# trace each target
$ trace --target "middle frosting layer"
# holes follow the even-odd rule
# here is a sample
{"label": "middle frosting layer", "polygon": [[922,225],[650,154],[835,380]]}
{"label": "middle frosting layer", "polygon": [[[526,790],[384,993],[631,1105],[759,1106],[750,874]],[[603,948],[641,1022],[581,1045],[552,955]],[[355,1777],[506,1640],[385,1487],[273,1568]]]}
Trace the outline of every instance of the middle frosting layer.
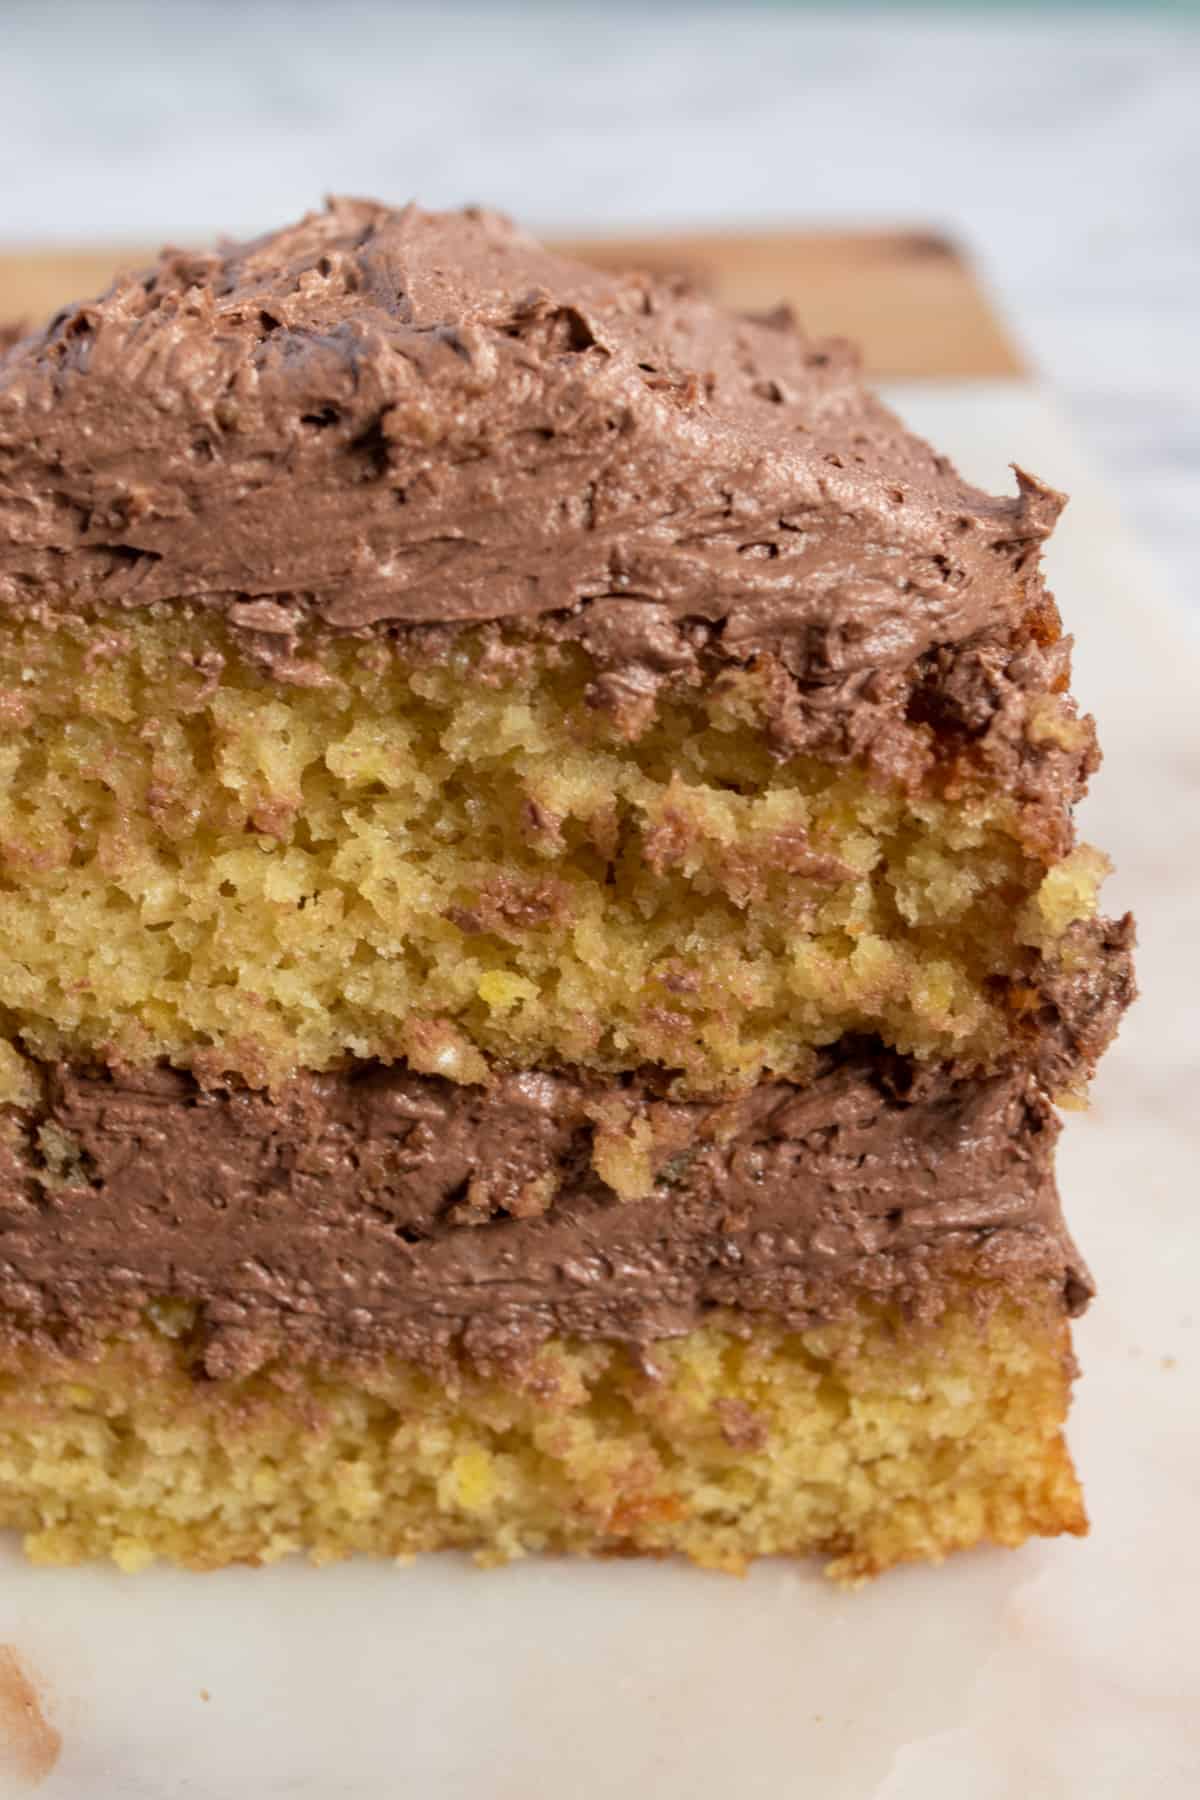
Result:
{"label": "middle frosting layer", "polygon": [[[601,1083],[573,1073],[506,1075],[479,1089],[379,1064],[295,1080],[278,1098],[239,1088],[207,1090],[172,1070],[122,1076],[60,1067],[48,1073],[44,1103],[17,1116],[0,1171],[0,1262],[5,1310],[28,1325],[89,1332],[169,1295],[200,1306],[210,1374],[251,1369],[285,1343],[303,1357],[392,1351],[433,1363],[459,1342],[478,1357],[521,1356],[554,1332],[643,1344],[690,1329],[714,1307],[737,1307],[800,1324],[835,1316],[865,1296],[934,1317],[951,1282],[998,1284],[1078,1310],[1091,1288],[1062,1224],[1051,1166],[1056,1117],[1025,1075],[971,1083],[912,1072],[897,1060],[865,1049],[829,1062],[805,1089],[772,1081],[727,1104],[662,1100],[647,1082]],[[631,1156],[653,1166],[649,1197],[623,1201]]]}

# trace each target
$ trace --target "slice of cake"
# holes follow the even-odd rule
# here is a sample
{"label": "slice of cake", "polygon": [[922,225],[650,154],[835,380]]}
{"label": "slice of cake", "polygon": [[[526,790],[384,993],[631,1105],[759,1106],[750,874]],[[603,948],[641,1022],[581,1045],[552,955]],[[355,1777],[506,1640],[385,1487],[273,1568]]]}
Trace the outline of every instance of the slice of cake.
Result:
{"label": "slice of cake", "polygon": [[1068,1320],[1091,1290],[1060,1216],[1052,1169],[1058,1102],[1077,1099],[1131,992],[1130,925],[1097,916],[1104,857],[1074,840],[1070,810],[1097,762],[1093,728],[1067,695],[1068,647],[1038,565],[1061,498],[1022,472],[1011,500],[977,492],[864,391],[846,345],[808,340],[785,315],[746,320],[672,285],[559,261],[495,216],[341,202],[279,234],[202,257],[175,252],[7,350],[0,374],[0,1510],[38,1560],[173,1558],[190,1565],[464,1546],[494,1560],[533,1550],[672,1552],[728,1569],[759,1553],[820,1551],[846,1577],[978,1542],[1085,1529],[1079,1490],[1061,1435],[1072,1368]]}

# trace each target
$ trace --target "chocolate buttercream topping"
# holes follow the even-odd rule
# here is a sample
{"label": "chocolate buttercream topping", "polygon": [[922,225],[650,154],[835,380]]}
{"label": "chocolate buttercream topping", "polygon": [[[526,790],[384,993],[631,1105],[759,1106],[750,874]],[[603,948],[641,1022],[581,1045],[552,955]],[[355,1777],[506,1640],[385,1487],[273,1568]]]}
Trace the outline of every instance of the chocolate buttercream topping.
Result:
{"label": "chocolate buttercream topping", "polygon": [[382,634],[409,642],[473,627],[578,640],[596,666],[590,699],[637,736],[664,686],[710,681],[731,665],[756,667],[772,750],[862,760],[888,779],[921,782],[935,753],[1012,792],[1031,836],[1057,855],[1071,842],[1067,810],[1098,761],[1090,720],[1059,732],[1041,727],[1036,700],[1065,690],[1070,650],[1038,571],[1039,548],[1061,509],[1061,496],[1020,471],[1016,498],[992,498],[970,486],[863,388],[849,345],[809,339],[785,313],[747,319],[711,304],[676,281],[606,274],[550,254],[499,216],[475,209],[439,214],[345,199],[279,233],[203,255],[173,251],[0,354],[0,609],[53,621],[65,613],[107,630],[114,612],[161,602],[218,611],[257,664],[279,682],[313,680],[327,634]]}
{"label": "chocolate buttercream topping", "polygon": [[[90,1332],[169,1294],[198,1306],[209,1374],[252,1369],[283,1346],[307,1358],[391,1351],[435,1363],[457,1345],[479,1358],[522,1358],[553,1332],[646,1345],[693,1328],[720,1307],[805,1325],[842,1314],[865,1295],[931,1317],[964,1281],[1080,1308],[1091,1286],[1061,1222],[1051,1163],[1058,1122],[1027,1077],[963,1083],[866,1051],[830,1060],[811,1086],[766,1083],[731,1104],[677,1103],[658,1097],[650,1080],[603,1085],[576,1073],[501,1075],[485,1090],[375,1064],[298,1080],[276,1098],[233,1088],[206,1091],[172,1070],[125,1076],[59,1067],[49,1076],[44,1106],[15,1117],[0,1180],[0,1303],[11,1329]],[[624,1133],[650,1146],[658,1179],[647,1198],[623,1201],[602,1176],[597,1133],[619,1114]]]}
{"label": "chocolate buttercream topping", "polygon": [[854,354],[845,343],[809,340],[787,317],[740,318],[667,281],[607,275],[550,254],[498,216],[475,209],[441,214],[343,200],[287,230],[203,256],[171,251],[92,302],[67,309],[0,361],[0,605],[98,607],[191,597],[256,636],[286,638],[306,620],[352,632],[385,623],[496,620],[589,608],[597,639],[614,632],[652,666],[683,618],[720,626],[730,654],[779,653],[790,668],[833,676],[905,666],[934,646],[960,642],[1027,612],[1038,546],[1056,520],[1062,497],[1022,472],[1015,499],[993,499],[971,487],[862,388]]}

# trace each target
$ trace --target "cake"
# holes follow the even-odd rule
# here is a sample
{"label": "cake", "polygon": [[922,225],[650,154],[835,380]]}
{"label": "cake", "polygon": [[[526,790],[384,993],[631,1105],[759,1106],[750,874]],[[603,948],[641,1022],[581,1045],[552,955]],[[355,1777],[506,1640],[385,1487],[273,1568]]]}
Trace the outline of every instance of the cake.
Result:
{"label": "cake", "polygon": [[1131,994],[1131,924],[1099,913],[1105,857],[1076,840],[1071,811],[1098,762],[1094,729],[1068,695],[1069,646],[1038,564],[1063,499],[1021,470],[1012,498],[978,492],[869,394],[848,345],[807,338],[786,312],[742,318],[674,281],[605,274],[557,257],[487,211],[432,213],[347,200],[259,241],[162,258],[8,347],[0,366],[0,1517],[39,1562],[173,1560],[192,1567],[463,1547],[487,1564],[534,1551],[672,1553],[734,1571],[758,1554],[818,1554],[845,1581],[962,1547],[1086,1529],[1063,1427],[1073,1370],[1070,1325],[1092,1286],[1062,1220],[1053,1171],[1060,1108],[1076,1106]]}

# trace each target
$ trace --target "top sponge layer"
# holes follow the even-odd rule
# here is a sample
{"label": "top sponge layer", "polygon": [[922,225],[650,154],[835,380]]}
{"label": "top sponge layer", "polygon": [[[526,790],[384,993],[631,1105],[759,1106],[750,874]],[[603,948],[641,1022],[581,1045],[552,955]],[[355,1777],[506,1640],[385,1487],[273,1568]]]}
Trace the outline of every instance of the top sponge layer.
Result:
{"label": "top sponge layer", "polygon": [[831,682],[906,665],[929,650],[993,632],[1008,639],[1048,613],[1036,573],[1036,547],[1058,516],[1060,497],[1022,474],[1016,499],[992,499],[972,488],[863,389],[846,345],[807,339],[785,314],[752,321],[713,306],[674,283],[601,274],[551,255],[499,217],[476,210],[439,214],[341,200],[284,231],[205,256],[166,251],[152,269],[122,278],[100,300],[69,309],[0,358],[0,606],[33,615],[185,598],[219,607],[235,630],[278,648],[277,669],[287,679],[296,635],[308,623],[356,632],[385,622],[478,621],[587,608],[598,640],[620,638],[624,661],[661,662],[684,619],[720,635],[726,655],[774,654],[797,677]]}

